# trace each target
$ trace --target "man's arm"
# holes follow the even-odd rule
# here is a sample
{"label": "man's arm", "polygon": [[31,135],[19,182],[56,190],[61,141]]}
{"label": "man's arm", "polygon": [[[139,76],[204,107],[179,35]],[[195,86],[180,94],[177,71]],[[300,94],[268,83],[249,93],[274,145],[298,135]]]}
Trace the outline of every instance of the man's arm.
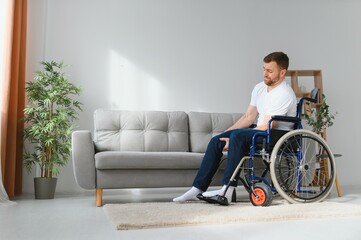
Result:
{"label": "man's arm", "polygon": [[[268,123],[271,118],[271,116],[270,115],[266,115],[264,116],[264,120],[262,124],[263,125],[260,125],[254,128],[254,129],[259,130],[267,130],[268,128]],[[274,120],[271,124],[271,128],[275,127],[276,126],[276,122]]]}
{"label": "man's arm", "polygon": [[245,114],[235,123],[230,127],[226,131],[230,130],[242,128],[246,128],[252,125],[255,121],[258,115],[257,109],[255,106],[249,105],[249,106]]}
{"label": "man's arm", "polygon": [[[253,124],[254,124],[255,121],[258,115],[258,112],[256,107],[251,105],[250,104],[246,112],[239,120],[226,130],[226,131],[243,128],[247,128]],[[229,138],[220,138],[221,141],[225,141],[226,143],[224,149],[226,151],[228,150],[229,144]]]}
{"label": "man's arm", "polygon": [[[258,115],[257,108],[254,106],[250,105],[247,110],[245,114],[234,124],[225,131],[242,128],[246,128],[252,125],[255,121]],[[258,126],[253,129],[258,130],[267,130],[268,126],[268,123],[271,118],[271,116],[269,115],[265,115],[264,118],[263,124]],[[277,124],[278,123],[274,121],[271,125],[271,128],[275,127]]]}

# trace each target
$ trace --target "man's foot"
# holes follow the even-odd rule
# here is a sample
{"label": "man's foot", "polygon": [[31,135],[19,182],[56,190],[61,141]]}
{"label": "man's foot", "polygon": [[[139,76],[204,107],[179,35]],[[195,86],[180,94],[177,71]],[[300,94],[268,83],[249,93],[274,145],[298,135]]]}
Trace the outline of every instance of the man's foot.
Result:
{"label": "man's foot", "polygon": [[203,191],[195,187],[192,187],[191,189],[186,192],[182,195],[178,197],[173,199],[173,202],[182,202],[198,200],[197,197],[197,195],[203,192]]}

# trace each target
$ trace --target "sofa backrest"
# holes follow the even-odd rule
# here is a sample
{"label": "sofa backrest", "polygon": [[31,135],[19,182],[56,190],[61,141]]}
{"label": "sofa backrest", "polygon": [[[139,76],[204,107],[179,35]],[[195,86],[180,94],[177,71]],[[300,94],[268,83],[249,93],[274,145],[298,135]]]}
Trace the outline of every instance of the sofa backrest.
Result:
{"label": "sofa backrest", "polygon": [[159,152],[171,151],[172,152],[184,152],[189,151],[188,120],[186,113],[180,111],[172,112],[150,111],[125,111],[101,109],[97,109],[94,113],[94,140],[96,151],[136,151]]}
{"label": "sofa backrest", "polygon": [[219,134],[223,132],[237,121],[243,114],[239,113],[216,113],[194,112],[190,112],[188,115],[189,122],[190,148],[190,152],[196,152],[205,153],[208,143],[212,137]]}

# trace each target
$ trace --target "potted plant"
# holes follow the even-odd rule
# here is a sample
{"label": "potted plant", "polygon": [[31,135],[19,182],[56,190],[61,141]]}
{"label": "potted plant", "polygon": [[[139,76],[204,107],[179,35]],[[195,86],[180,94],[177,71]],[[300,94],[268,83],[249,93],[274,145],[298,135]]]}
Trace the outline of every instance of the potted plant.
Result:
{"label": "potted plant", "polygon": [[[306,110],[304,114],[302,114],[306,122],[312,129],[315,133],[320,134],[322,135],[327,127],[331,127],[333,125],[333,121],[337,112],[334,114],[330,113],[329,108],[329,106],[326,101],[326,97],[325,94],[322,94],[322,102],[318,108],[306,108]],[[310,104],[308,101],[306,104]]]}
{"label": "potted plant", "polygon": [[28,172],[31,172],[34,165],[40,166],[40,177],[34,177],[35,199],[50,199],[54,197],[57,178],[56,177],[59,172],[59,167],[65,166],[69,159],[71,148],[71,134],[73,127],[73,122],[77,117],[77,111],[82,110],[80,102],[72,99],[73,96],[80,94],[80,88],[75,86],[67,80],[63,71],[64,63],[50,62],[41,62],[43,69],[42,71],[37,71],[34,80],[26,83],[27,104],[24,110],[24,120],[25,124],[24,133],[24,138],[31,144],[28,151],[25,147],[24,158],[24,164]]}

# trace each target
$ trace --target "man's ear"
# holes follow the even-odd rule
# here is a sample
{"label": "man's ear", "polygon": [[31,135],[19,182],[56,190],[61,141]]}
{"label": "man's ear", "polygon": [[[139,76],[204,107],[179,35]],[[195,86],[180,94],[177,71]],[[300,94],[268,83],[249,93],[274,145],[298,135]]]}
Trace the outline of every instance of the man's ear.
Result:
{"label": "man's ear", "polygon": [[280,72],[281,77],[284,78],[287,72],[287,70],[286,69],[282,69]]}

